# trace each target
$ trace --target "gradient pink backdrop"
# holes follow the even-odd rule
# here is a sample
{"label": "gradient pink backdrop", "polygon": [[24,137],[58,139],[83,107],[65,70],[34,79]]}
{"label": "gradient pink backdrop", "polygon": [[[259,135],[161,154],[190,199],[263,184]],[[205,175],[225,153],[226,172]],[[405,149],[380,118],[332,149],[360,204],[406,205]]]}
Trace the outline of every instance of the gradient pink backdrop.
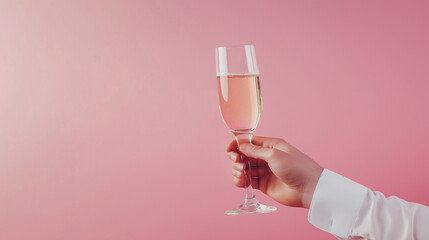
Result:
{"label": "gradient pink backdrop", "polygon": [[230,164],[224,148],[232,137],[221,119],[217,104],[214,48],[223,44],[254,43],[260,69],[264,109],[257,134],[284,138],[311,156],[322,165],[387,195],[397,195],[407,200],[429,205],[429,14],[428,1],[160,1],[11,1],[0,1],[0,240],[37,239],[331,239],[335,237],[318,230],[307,222],[307,210],[283,207],[257,192],[258,198],[263,202],[277,206],[279,210],[273,214],[227,217],[222,212],[241,203],[243,191],[232,186]]}

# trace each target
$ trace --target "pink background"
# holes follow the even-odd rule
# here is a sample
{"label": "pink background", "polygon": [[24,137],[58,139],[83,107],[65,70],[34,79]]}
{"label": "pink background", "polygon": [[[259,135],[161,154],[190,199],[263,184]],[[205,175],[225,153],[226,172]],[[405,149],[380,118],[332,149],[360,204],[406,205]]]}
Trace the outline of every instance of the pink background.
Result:
{"label": "pink background", "polygon": [[232,186],[231,165],[225,154],[225,147],[232,138],[219,114],[216,91],[214,47],[222,45],[248,43],[255,44],[260,71],[264,108],[257,135],[282,137],[312,157],[323,166],[386,194],[429,205],[429,26],[429,1],[231,1],[9,1],[0,1],[0,239],[249,239],[334,239],[331,235],[320,231],[307,222],[307,210],[283,207],[257,192],[257,196],[262,202],[275,205],[280,209],[273,214],[227,217],[222,212],[241,203],[243,191]]}

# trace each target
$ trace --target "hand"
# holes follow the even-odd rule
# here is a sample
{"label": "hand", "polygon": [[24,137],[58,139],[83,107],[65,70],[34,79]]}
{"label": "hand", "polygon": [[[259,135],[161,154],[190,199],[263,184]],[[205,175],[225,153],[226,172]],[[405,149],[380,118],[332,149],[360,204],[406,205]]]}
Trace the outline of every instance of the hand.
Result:
{"label": "hand", "polygon": [[238,187],[246,187],[250,184],[246,179],[246,163],[242,161],[239,152],[248,157],[251,164],[252,187],[259,190],[273,199],[282,204],[288,206],[309,208],[314,191],[323,168],[309,157],[283,140],[276,138],[259,137],[255,136],[252,140],[252,144],[241,144],[238,150],[236,140],[232,141],[227,148],[229,158],[233,161],[232,168],[234,184]]}

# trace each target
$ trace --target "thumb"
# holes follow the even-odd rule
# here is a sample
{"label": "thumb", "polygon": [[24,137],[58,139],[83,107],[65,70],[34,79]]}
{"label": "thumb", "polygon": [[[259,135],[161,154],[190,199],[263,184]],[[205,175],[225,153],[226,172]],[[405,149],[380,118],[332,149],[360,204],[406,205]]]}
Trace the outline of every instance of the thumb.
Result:
{"label": "thumb", "polygon": [[240,152],[247,156],[248,157],[256,159],[260,159],[265,161],[269,163],[272,159],[276,150],[272,148],[267,148],[247,143],[245,144],[241,144],[239,148]]}

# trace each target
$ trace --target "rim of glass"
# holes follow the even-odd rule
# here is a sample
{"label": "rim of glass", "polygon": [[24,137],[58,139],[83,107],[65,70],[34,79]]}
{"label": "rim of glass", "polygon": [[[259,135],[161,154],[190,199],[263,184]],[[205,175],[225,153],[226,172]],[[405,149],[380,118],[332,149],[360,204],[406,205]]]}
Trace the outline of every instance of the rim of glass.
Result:
{"label": "rim of glass", "polygon": [[[255,66],[256,67],[250,67],[251,65],[248,67],[252,69],[252,71],[239,73],[224,71],[218,69],[219,65],[217,65],[216,75],[219,76],[237,76],[242,75],[251,76],[256,75],[254,76],[259,76],[259,70],[256,64],[256,60],[253,54],[253,58]],[[254,55],[255,48],[254,44],[234,44],[232,45],[228,45],[217,47],[215,49],[216,53],[216,57],[218,57],[219,52],[223,51],[227,51],[227,49],[237,49],[242,48],[246,50],[250,49],[250,50]],[[217,64],[219,64],[218,58],[217,59]]]}
{"label": "rim of glass", "polygon": [[215,47],[215,49],[224,48],[236,48],[248,46],[253,46],[254,48],[254,44],[234,44],[232,45],[227,45],[223,46]]}

